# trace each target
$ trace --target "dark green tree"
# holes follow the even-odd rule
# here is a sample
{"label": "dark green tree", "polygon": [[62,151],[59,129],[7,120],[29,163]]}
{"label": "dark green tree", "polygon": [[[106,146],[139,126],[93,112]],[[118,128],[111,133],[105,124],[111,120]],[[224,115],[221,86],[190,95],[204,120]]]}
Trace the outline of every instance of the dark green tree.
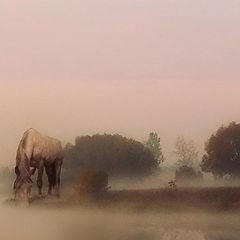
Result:
{"label": "dark green tree", "polygon": [[211,136],[205,145],[205,150],[206,154],[202,157],[201,167],[204,172],[209,172],[213,174],[215,178],[221,178],[227,174],[233,177],[238,177],[240,174],[240,125],[235,122],[231,122],[228,126],[223,126],[218,129],[216,133],[211,135]]}
{"label": "dark green tree", "polygon": [[152,152],[159,165],[164,161],[164,156],[163,156],[161,144],[160,139],[157,133],[155,132],[151,132],[150,134],[149,132],[149,136],[148,139],[146,143],[146,147]]}
{"label": "dark green tree", "polygon": [[63,170],[63,176],[66,181],[74,182],[79,175],[81,171],[92,169],[98,169],[107,173],[111,177],[121,177],[125,176],[130,177],[142,177],[150,175],[158,168],[158,161],[154,157],[151,151],[141,143],[135,140],[124,137],[120,135],[111,135],[107,134],[101,135],[97,134],[92,136],[83,136],[75,138],[75,144],[67,144],[64,150],[65,154],[65,158]]}

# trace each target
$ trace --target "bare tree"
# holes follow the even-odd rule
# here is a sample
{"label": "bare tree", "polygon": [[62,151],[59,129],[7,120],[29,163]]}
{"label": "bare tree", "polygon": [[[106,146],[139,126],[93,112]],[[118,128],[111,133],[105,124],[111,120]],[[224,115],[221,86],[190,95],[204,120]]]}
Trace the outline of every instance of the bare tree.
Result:
{"label": "bare tree", "polygon": [[179,167],[182,166],[186,166],[191,167],[195,165],[198,161],[198,152],[195,144],[193,140],[186,141],[183,136],[180,137],[178,137],[175,145],[175,149],[173,153],[177,156],[177,163]]}
{"label": "bare tree", "polygon": [[198,152],[195,144],[193,140],[186,141],[183,137],[178,137],[175,147],[175,149],[174,153],[177,157],[177,166],[178,164],[175,174],[175,179],[180,182],[189,182],[189,180],[196,180],[198,181],[203,179],[203,175],[196,165],[198,165]]}

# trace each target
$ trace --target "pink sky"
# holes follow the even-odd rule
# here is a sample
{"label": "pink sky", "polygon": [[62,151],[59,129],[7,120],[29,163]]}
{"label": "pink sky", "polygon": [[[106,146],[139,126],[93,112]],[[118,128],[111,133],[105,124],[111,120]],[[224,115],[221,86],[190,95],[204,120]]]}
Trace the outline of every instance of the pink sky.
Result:
{"label": "pink sky", "polygon": [[239,101],[240,75],[240,2],[232,0],[227,1],[157,0],[105,1],[107,0],[82,1],[68,0],[70,1],[42,0],[32,1],[0,0],[0,7],[0,111],[1,120],[0,129],[0,156],[3,164],[14,160],[16,146],[24,130],[29,127],[34,127],[46,134],[56,136],[65,142],[73,140],[76,135],[108,132],[119,133],[142,140],[146,138],[149,131],[156,130],[161,137],[164,149],[167,155],[172,149],[177,136],[182,135],[195,140],[201,150],[205,139],[221,125],[233,120],[240,121]]}

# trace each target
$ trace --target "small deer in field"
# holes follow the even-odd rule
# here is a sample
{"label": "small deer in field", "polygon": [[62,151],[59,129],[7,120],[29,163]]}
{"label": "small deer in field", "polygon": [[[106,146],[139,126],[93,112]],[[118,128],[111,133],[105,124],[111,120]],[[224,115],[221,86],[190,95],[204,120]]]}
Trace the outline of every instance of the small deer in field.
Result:
{"label": "small deer in field", "polygon": [[172,180],[168,182],[170,188],[175,189],[177,188],[176,181],[177,180]]}

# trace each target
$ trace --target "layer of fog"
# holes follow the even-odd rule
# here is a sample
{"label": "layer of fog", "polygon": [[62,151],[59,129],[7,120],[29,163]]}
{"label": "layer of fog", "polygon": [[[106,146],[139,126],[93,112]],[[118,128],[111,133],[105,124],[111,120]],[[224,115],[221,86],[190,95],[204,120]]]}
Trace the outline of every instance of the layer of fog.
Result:
{"label": "layer of fog", "polygon": [[174,181],[177,187],[220,187],[235,186],[239,186],[239,179],[230,179],[229,175],[221,179],[215,180],[211,174],[204,174],[203,180],[193,180],[189,179],[183,182],[175,180],[175,174],[176,168],[165,168],[157,174],[151,176],[138,178],[117,178],[119,179],[111,178],[109,180],[109,185],[112,190],[134,190],[152,189],[169,188],[169,181]]}
{"label": "layer of fog", "polygon": [[33,240],[63,240],[67,239],[72,240],[82,239],[89,240],[101,239],[110,240],[139,240],[143,239],[182,240],[191,240],[189,239],[202,240],[227,239],[236,240],[240,238],[239,223],[239,216],[236,214],[209,214],[201,212],[190,213],[162,212],[155,213],[139,211],[138,213],[119,211],[117,209],[113,210],[71,208],[65,209],[48,209],[32,207],[24,208],[1,205],[0,209],[1,213],[1,224],[0,239],[9,240],[16,239]]}

